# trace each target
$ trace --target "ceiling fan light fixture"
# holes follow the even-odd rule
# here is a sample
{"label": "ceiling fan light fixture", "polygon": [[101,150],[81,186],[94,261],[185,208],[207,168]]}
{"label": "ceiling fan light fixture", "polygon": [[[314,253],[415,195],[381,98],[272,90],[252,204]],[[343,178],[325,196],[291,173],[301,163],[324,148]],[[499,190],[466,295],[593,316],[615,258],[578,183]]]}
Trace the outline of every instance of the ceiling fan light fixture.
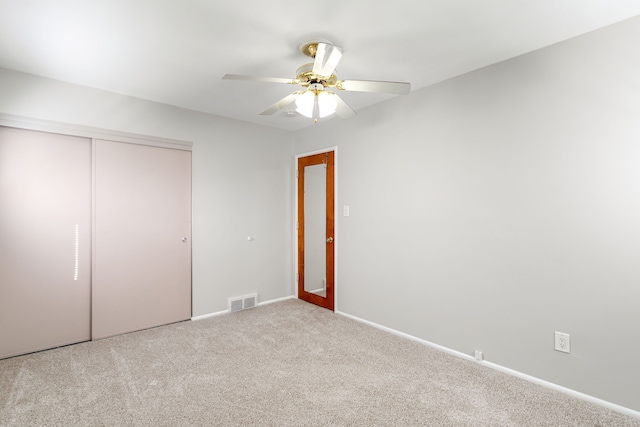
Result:
{"label": "ceiling fan light fixture", "polygon": [[314,91],[308,90],[299,96],[298,96],[295,102],[296,106],[296,111],[300,114],[304,116],[309,118],[313,118],[315,96]]}
{"label": "ceiling fan light fixture", "polygon": [[336,96],[332,93],[323,91],[315,97],[318,99],[319,109],[319,114],[320,118],[324,118],[330,116],[336,112],[337,104]]}
{"label": "ceiling fan light fixture", "polygon": [[319,118],[324,118],[336,113],[337,101],[334,94],[321,90],[314,90],[310,89],[301,94],[296,100],[296,111],[303,116],[316,120]]}

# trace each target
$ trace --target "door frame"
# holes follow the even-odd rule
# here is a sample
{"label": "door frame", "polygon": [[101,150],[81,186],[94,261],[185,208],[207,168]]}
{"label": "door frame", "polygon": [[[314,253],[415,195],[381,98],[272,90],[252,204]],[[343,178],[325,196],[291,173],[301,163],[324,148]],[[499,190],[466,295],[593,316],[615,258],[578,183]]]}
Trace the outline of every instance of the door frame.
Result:
{"label": "door frame", "polygon": [[331,152],[334,154],[334,240],[333,244],[334,254],[334,278],[333,291],[334,297],[333,312],[338,311],[338,298],[337,294],[338,282],[338,263],[339,241],[338,192],[338,146],[333,146],[317,150],[296,154],[293,160],[293,178],[294,184],[293,188],[294,192],[292,235],[293,241],[293,270],[292,275],[294,286],[294,296],[299,299],[298,280],[298,252],[299,248],[298,243],[298,208],[299,204],[298,191],[298,160],[303,157]]}

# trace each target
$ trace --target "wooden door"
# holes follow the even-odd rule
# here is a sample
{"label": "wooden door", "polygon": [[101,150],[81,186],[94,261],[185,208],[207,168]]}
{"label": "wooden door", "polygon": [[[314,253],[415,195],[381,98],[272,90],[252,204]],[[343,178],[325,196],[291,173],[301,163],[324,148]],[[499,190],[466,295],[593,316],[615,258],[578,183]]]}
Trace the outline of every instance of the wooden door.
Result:
{"label": "wooden door", "polygon": [[334,310],[334,246],[335,242],[334,229],[334,151],[298,158],[298,298],[331,310]]}
{"label": "wooden door", "polygon": [[95,238],[93,264],[92,337],[96,339],[189,319],[191,312],[191,152],[171,149],[98,140],[94,142],[95,159]]}
{"label": "wooden door", "polygon": [[0,358],[17,355],[83,341],[90,340],[90,275],[91,219],[91,141],[83,138],[19,129],[0,127]]}

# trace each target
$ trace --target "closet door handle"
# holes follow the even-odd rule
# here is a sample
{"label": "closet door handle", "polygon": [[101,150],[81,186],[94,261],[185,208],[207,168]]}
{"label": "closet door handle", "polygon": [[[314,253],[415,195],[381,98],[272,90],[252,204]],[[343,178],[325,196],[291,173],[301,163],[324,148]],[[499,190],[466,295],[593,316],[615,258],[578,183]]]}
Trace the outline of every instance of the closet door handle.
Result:
{"label": "closet door handle", "polygon": [[184,243],[186,243],[188,241],[187,237],[184,237],[180,240]]}

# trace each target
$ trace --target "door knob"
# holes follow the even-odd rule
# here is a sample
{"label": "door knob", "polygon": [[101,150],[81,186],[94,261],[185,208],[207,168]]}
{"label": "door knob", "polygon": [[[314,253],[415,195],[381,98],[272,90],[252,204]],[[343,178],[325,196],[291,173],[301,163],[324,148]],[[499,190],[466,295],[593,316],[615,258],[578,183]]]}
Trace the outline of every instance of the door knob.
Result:
{"label": "door knob", "polygon": [[189,240],[185,237],[184,237],[180,240],[184,243],[185,243]]}
{"label": "door knob", "polygon": [[332,243],[333,242],[333,238],[332,237],[329,237],[325,240],[329,243]]}

